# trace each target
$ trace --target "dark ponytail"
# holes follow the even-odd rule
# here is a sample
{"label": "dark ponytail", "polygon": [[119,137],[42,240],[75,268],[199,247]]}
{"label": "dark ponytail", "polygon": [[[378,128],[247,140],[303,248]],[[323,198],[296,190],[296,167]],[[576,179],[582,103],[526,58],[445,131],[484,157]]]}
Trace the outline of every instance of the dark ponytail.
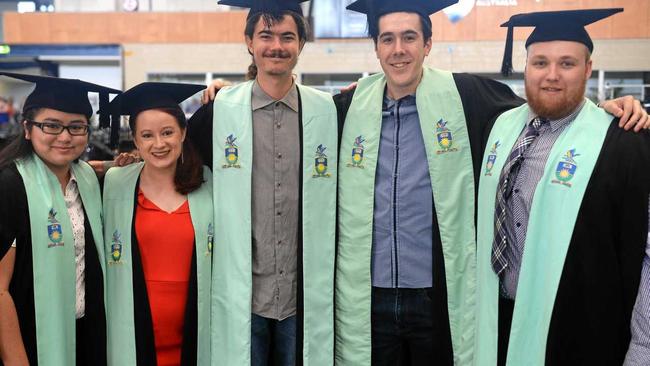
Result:
{"label": "dark ponytail", "polygon": [[253,62],[249,65],[245,79],[246,81],[253,80],[255,80],[257,76],[258,70],[256,65],[253,60]]}

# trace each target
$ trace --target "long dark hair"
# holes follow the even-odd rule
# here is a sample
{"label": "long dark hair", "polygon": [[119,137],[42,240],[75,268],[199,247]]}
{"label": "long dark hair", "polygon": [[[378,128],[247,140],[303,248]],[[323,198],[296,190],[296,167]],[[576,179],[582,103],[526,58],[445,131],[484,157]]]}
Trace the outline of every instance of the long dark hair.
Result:
{"label": "long dark hair", "polygon": [[[309,26],[306,18],[302,15],[292,11],[284,11],[278,14],[264,13],[260,12],[256,13],[247,19],[244,33],[246,37],[253,39],[255,28],[260,19],[262,18],[266,26],[270,28],[273,25],[282,21],[285,15],[291,16],[294,20],[297,26],[299,40],[302,44],[307,41],[309,37]],[[246,75],[246,80],[254,80],[257,76],[258,70],[254,60],[249,66]]]}
{"label": "long dark hair", "polygon": [[[16,160],[23,158],[34,152],[31,141],[26,139],[24,130],[22,128],[19,134],[4,148],[0,152],[0,170],[1,170],[12,164]],[[40,108],[33,108],[23,112],[23,120],[34,120],[36,115],[40,112]],[[28,123],[25,128],[31,130],[32,126]]]}
{"label": "long dark hair", "polygon": [[[203,162],[198,152],[187,136],[183,143],[181,158],[179,157],[174,178],[175,188],[178,193],[186,195],[198,189],[204,183],[203,174]],[[176,120],[181,131],[186,131],[187,125],[187,121],[184,112],[179,108],[160,108],[159,110],[172,116]],[[129,125],[134,134],[138,114],[129,117]]]}

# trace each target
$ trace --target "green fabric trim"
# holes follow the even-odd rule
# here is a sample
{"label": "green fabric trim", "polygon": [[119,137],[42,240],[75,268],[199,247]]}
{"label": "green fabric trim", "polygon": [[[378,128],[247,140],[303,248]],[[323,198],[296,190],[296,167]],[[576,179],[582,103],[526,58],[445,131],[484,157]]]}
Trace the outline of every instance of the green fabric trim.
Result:
{"label": "green fabric trim", "polygon": [[[39,365],[47,365],[66,366],[75,364],[76,350],[76,271],[74,242],[72,228],[60,183],[56,177],[36,154],[16,162],[18,170],[23,179],[27,195],[31,226],[36,330],[37,356]],[[82,201],[99,255],[102,271],[104,271],[102,250],[103,244],[101,225],[101,203],[98,181],[91,167],[83,162],[71,164],[71,168],[75,176]]]}
{"label": "green fabric trim", "polygon": [[[108,255],[107,290],[106,302],[107,312],[107,347],[108,365],[137,365],[135,342],[133,284],[133,274],[131,252],[133,219],[135,214],[134,201],[134,192],[144,163],[138,163],[126,167],[110,169],[106,174],[104,188],[104,209],[105,227],[104,234],[107,239],[104,250]],[[211,359],[210,346],[210,322],[209,311],[211,295],[211,273],[212,257],[210,248],[213,234],[212,219],[213,215],[211,171],[204,166],[204,184],[198,189],[188,195],[190,212],[195,234],[195,250],[197,262],[198,313],[197,348],[197,360],[200,365],[209,364]]]}
{"label": "green fabric trim", "polygon": [[[250,365],[250,348],[252,280],[251,204],[252,154],[253,131],[251,101],[253,81],[219,91],[214,104],[213,155],[215,222],[216,230],[213,274],[212,337],[212,352],[218,359],[216,363],[226,365]],[[337,133],[336,110],[330,95],[298,85],[301,100],[303,161],[302,209],[304,298],[303,361],[304,365],[327,365],[333,363],[333,297],[335,210],[337,167]],[[327,171],[316,169],[316,158],[327,159]],[[326,147],[325,156],[319,153],[319,146]]]}
{"label": "green fabric trim", "polygon": [[[545,172],[536,189],[531,209],[515,307],[513,316],[507,360],[507,365],[544,365],[547,337],[557,290],[574,227],[584,194],[599,155],[612,118],[588,100],[577,118],[562,133],[553,146],[545,167]],[[483,163],[485,168],[482,174],[479,191],[478,243],[479,299],[478,304],[476,348],[476,365],[496,364],[497,357],[499,280],[491,266],[491,256],[494,227],[494,209],[499,177],[508,155],[526,124],[529,110],[528,104],[502,114],[496,123],[489,138],[490,145],[486,151]],[[561,175],[562,167],[577,167],[573,174],[565,172]],[[493,166],[488,172],[488,159],[492,161]],[[497,158],[489,158],[490,154]]]}
{"label": "green fabric trim", "polygon": [[[473,347],[475,292],[474,187],[473,170],[469,140],[462,102],[451,73],[425,67],[422,81],[416,91],[416,100],[428,161],[445,263],[448,309],[455,365],[471,364]],[[337,266],[336,311],[336,362],[343,365],[369,365],[371,361],[371,274],[370,270],[374,200],[374,184],[381,129],[381,113],[386,80],[382,73],[360,80],[347,115],[341,145],[339,192],[339,236]]]}

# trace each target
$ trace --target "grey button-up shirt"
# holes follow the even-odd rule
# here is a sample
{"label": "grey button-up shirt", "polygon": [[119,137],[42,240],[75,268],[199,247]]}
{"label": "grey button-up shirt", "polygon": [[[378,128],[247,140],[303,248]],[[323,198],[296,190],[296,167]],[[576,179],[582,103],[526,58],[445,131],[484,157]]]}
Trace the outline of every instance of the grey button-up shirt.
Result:
{"label": "grey button-up shirt", "polygon": [[295,84],[284,98],[277,101],[266,94],[256,82],[253,87],[252,98],[253,120],[253,162],[252,185],[252,269],[253,283],[252,312],[257,315],[273,319],[282,320],[296,314],[297,266],[297,254],[299,203],[300,150],[298,93]]}
{"label": "grey button-up shirt", "polygon": [[[544,173],[545,167],[553,145],[562,132],[577,116],[584,105],[584,101],[576,110],[566,117],[556,120],[551,120],[540,127],[538,137],[533,141],[524,154],[524,159],[521,163],[520,168],[515,178],[512,195],[507,202],[505,227],[508,244],[504,254],[509,264],[503,272],[502,283],[502,288],[506,297],[512,299],[516,298],[518,279],[522,261],[529,217],[536,188]],[[532,121],[537,115],[529,113],[528,122]],[[525,134],[525,128],[514,147],[516,147]]]}
{"label": "grey button-up shirt", "polygon": [[433,203],[431,183],[427,157],[417,109],[415,96],[411,95],[396,101],[385,96],[384,102],[380,142],[375,184],[375,196],[372,255],[372,283],[374,287],[391,288],[423,288],[432,287],[432,263]]}

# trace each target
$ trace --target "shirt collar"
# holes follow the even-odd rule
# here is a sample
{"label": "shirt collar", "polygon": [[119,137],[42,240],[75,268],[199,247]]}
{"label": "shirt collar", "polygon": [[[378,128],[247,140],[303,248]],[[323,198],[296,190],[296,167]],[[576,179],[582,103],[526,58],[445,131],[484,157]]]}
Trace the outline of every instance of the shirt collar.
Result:
{"label": "shirt collar", "polygon": [[252,98],[252,107],[253,111],[263,108],[267,106],[276,102],[280,102],[282,103],[297,113],[299,108],[298,97],[298,93],[296,84],[294,82],[293,84],[287,93],[283,98],[279,100],[275,100],[270,96],[261,88],[256,80],[253,85]]}
{"label": "shirt collar", "polygon": [[66,185],[66,192],[71,191],[71,192],[75,192],[77,188],[77,180],[72,169],[70,169],[70,178],[67,184]]}
{"label": "shirt collar", "polygon": [[384,109],[390,109],[394,107],[397,103],[401,101],[401,106],[415,104],[415,100],[416,100],[415,94],[410,94],[396,100],[393,99],[388,96],[387,89],[384,93],[383,106]]}
{"label": "shirt collar", "polygon": [[[586,103],[586,99],[584,99],[581,104],[568,115],[564,117],[558,119],[550,120],[548,124],[553,132],[555,132],[559,129],[564,127],[574,121],[577,117]],[[538,115],[531,109],[529,109],[528,118],[529,122],[538,117]]]}

